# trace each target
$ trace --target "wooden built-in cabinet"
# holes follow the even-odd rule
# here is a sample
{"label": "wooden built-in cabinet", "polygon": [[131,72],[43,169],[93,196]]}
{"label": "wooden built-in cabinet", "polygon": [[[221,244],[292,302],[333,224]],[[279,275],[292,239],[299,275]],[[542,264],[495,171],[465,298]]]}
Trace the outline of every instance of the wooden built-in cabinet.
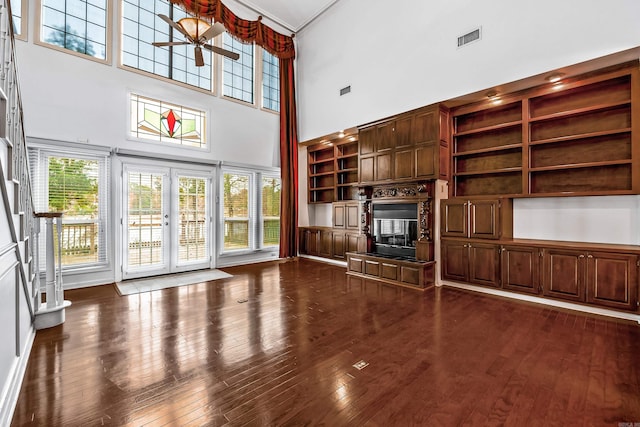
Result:
{"label": "wooden built-in cabinet", "polygon": [[443,239],[441,243],[443,265],[442,266],[442,275],[443,279],[458,281],[492,287],[499,287],[499,246],[491,243],[474,242],[463,240],[445,240]]}
{"label": "wooden built-in cabinet", "polygon": [[359,153],[359,169],[360,183],[366,185],[419,180],[440,179],[449,180],[449,112],[443,105],[432,105],[371,124],[360,126],[359,135],[360,144]]}
{"label": "wooden built-in cabinet", "polygon": [[360,203],[356,201],[343,201],[332,203],[333,219],[332,227],[299,227],[299,252],[304,255],[309,255],[346,261],[346,252],[350,252],[366,251],[367,245],[367,235],[360,233]]}
{"label": "wooden built-in cabinet", "polygon": [[512,238],[513,219],[511,199],[455,199],[441,200],[441,279],[496,288],[614,309],[633,311],[637,310],[640,297],[638,286],[638,270],[640,266],[640,247],[635,246],[517,239]]}
{"label": "wooden built-in cabinet", "polygon": [[514,197],[547,195],[552,196],[615,194],[638,194],[640,190],[640,126],[631,119],[640,116],[639,70],[636,64],[597,75],[577,77],[560,85],[550,84],[534,88],[518,94],[507,95],[496,104],[489,100],[456,108],[451,111],[453,135],[451,160],[453,181],[449,187],[451,196],[460,197],[505,195]]}
{"label": "wooden built-in cabinet", "polygon": [[625,310],[636,310],[638,299],[638,254],[608,252],[585,249],[581,250],[562,248],[543,248],[543,263],[542,290],[544,295],[569,300]]}
{"label": "wooden built-in cabinet", "polygon": [[511,199],[480,199],[476,200],[456,199],[443,199],[441,203],[441,237],[456,237],[478,239],[498,239],[512,236],[513,223]]}
{"label": "wooden built-in cabinet", "polygon": [[531,240],[508,240],[492,243],[476,240],[443,238],[441,242],[442,256],[442,278],[446,280],[486,286],[619,310],[637,311],[640,298],[638,284],[638,276],[640,248],[630,246]]}
{"label": "wooden built-in cabinet", "polygon": [[320,143],[307,147],[308,159],[308,203],[330,203],[336,201],[355,199],[357,190],[356,186],[359,180],[358,171],[358,140],[354,136],[332,143]]}
{"label": "wooden built-in cabinet", "polygon": [[332,204],[333,214],[333,227],[343,229],[358,231],[360,228],[360,206],[359,202],[352,201],[350,202],[336,202]]}
{"label": "wooden built-in cabinet", "polygon": [[402,286],[424,290],[433,287],[435,283],[434,271],[435,261],[411,261],[389,258],[383,258],[373,255],[361,253],[347,252],[347,262],[348,266],[347,274],[371,279]]}
{"label": "wooden built-in cabinet", "polygon": [[299,250],[300,254],[345,261],[347,252],[365,252],[367,240],[365,235],[344,230],[334,229],[330,227],[299,227]]}

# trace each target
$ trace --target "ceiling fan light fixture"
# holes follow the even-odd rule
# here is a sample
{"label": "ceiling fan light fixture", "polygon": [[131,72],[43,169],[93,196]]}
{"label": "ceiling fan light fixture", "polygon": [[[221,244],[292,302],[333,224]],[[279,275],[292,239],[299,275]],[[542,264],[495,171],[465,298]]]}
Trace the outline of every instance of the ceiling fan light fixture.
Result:
{"label": "ceiling fan light fixture", "polygon": [[186,17],[181,19],[177,22],[193,40],[197,40],[212,26],[208,22],[196,17]]}

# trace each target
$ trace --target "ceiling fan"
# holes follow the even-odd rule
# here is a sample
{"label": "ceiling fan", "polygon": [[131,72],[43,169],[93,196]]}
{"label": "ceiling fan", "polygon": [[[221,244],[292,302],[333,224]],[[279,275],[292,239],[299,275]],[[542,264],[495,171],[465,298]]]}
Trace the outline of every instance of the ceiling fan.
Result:
{"label": "ceiling fan", "polygon": [[175,46],[193,44],[195,49],[195,60],[196,66],[204,66],[204,60],[201,48],[203,48],[215,53],[220,54],[234,60],[239,59],[239,54],[207,43],[207,42],[225,31],[224,25],[218,22],[211,25],[208,22],[197,17],[189,17],[183,18],[175,22],[165,15],[159,13],[158,16],[170,25],[174,29],[186,37],[187,41],[153,42],[152,45],[158,47]]}

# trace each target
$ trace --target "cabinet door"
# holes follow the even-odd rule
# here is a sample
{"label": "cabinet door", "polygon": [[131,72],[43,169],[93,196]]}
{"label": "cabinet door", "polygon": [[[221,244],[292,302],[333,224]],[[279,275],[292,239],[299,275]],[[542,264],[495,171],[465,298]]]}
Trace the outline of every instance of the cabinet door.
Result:
{"label": "cabinet door", "polygon": [[503,246],[501,250],[501,267],[502,287],[505,289],[535,294],[539,294],[540,282],[539,284],[540,264],[539,250],[533,247],[507,246]]}
{"label": "cabinet door", "polygon": [[305,232],[305,253],[309,255],[314,255],[314,256],[318,255],[318,244],[319,230],[314,230],[306,229]]}
{"label": "cabinet door", "polygon": [[412,132],[413,128],[413,122],[414,116],[410,115],[396,119],[395,124],[395,148],[406,148],[413,145],[414,143]]}
{"label": "cabinet door", "polygon": [[443,279],[466,282],[468,278],[468,252],[467,243],[458,241],[453,241],[441,240],[442,260],[442,277]]}
{"label": "cabinet door", "polygon": [[444,237],[468,237],[467,233],[468,225],[468,204],[466,201],[459,199],[452,199],[450,200],[442,200],[441,205],[441,235]]}
{"label": "cabinet door", "polygon": [[473,238],[494,239],[498,239],[500,236],[498,224],[499,218],[499,200],[478,200],[469,203],[470,224],[469,237]]}
{"label": "cabinet door", "polygon": [[352,230],[356,230],[356,231],[360,229],[359,204],[354,202],[353,204],[347,204],[345,207],[346,211],[345,212],[345,223],[346,229]]}
{"label": "cabinet door", "polygon": [[587,302],[594,304],[617,309],[630,310],[637,310],[638,291],[637,274],[637,256],[628,254],[604,253],[592,252],[587,255],[587,277],[586,282]]}
{"label": "cabinet door", "polygon": [[407,149],[409,150],[397,151],[395,152],[394,161],[395,166],[394,169],[394,175],[396,180],[410,179],[414,178],[414,157],[415,149]]}
{"label": "cabinet door", "polygon": [[392,170],[392,156],[391,152],[386,154],[382,154],[375,157],[375,164],[374,171],[375,181],[379,182],[382,181],[387,181],[393,179]]}
{"label": "cabinet door", "polygon": [[345,259],[346,245],[345,238],[345,234],[341,232],[332,232],[332,238],[333,244],[332,249],[333,257],[341,260]]}
{"label": "cabinet door", "polygon": [[346,252],[364,252],[359,248],[360,235],[347,233],[345,236],[345,240],[346,240],[345,244]]}
{"label": "cabinet door", "polygon": [[346,209],[344,204],[337,204],[333,203],[333,228],[345,228],[346,224],[345,221],[346,213]]}
{"label": "cabinet door", "polygon": [[[439,129],[439,123],[436,109],[432,109],[430,110],[417,113],[414,118],[412,132],[412,141],[415,143],[434,143],[438,141]],[[445,121],[444,126],[449,125]]]}
{"label": "cabinet door", "polygon": [[375,178],[374,174],[376,157],[367,157],[363,158],[360,158],[359,177],[360,182],[373,182]]}
{"label": "cabinet door", "polygon": [[415,163],[416,167],[415,177],[422,179],[434,179],[438,178],[437,174],[438,156],[439,151],[436,144],[426,144],[415,148]]}
{"label": "cabinet door", "polygon": [[363,129],[359,130],[358,136],[359,142],[359,153],[362,155],[370,154],[374,153],[375,149],[376,131],[376,127],[370,127]]}
{"label": "cabinet door", "polygon": [[387,151],[394,149],[396,144],[395,139],[395,121],[389,121],[381,124],[377,126],[376,142],[376,146],[375,148],[377,152]]}
{"label": "cabinet door", "polygon": [[499,276],[499,261],[498,246],[493,244],[487,244],[474,242],[467,245],[469,253],[468,257],[469,261],[469,283],[493,287],[500,287]]}
{"label": "cabinet door", "polygon": [[575,251],[564,249],[549,249],[544,249],[542,286],[543,286],[543,295],[575,301],[585,301],[584,283],[585,267],[585,253],[581,251]]}
{"label": "cabinet door", "polygon": [[318,233],[320,234],[319,240],[319,244],[318,255],[322,257],[328,257],[328,258],[332,257],[332,231],[328,230],[322,230]]}

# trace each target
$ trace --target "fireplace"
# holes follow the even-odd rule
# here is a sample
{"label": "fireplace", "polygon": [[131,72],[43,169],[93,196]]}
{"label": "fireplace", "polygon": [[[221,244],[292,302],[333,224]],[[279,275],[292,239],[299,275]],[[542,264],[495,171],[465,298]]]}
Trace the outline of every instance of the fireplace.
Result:
{"label": "fireplace", "polygon": [[384,256],[398,257],[414,259],[416,255],[416,242],[418,238],[418,224],[417,203],[372,203],[373,243],[373,253]]}

